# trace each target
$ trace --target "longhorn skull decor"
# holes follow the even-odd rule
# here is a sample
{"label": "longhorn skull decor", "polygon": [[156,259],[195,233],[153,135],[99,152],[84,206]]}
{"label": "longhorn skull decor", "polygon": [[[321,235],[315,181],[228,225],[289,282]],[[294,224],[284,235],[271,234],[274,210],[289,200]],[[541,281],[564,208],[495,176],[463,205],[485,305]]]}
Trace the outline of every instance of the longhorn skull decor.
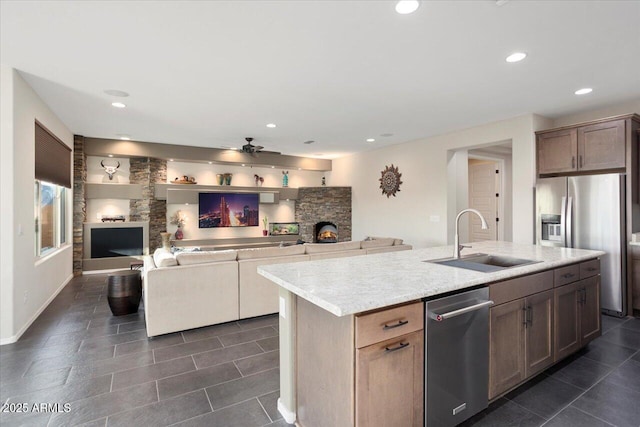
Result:
{"label": "longhorn skull decor", "polygon": [[103,159],[100,164],[104,169],[106,173],[108,176],[109,180],[113,180],[113,176],[117,171],[117,170],[120,166],[120,162],[118,161],[116,166],[113,166],[105,165]]}

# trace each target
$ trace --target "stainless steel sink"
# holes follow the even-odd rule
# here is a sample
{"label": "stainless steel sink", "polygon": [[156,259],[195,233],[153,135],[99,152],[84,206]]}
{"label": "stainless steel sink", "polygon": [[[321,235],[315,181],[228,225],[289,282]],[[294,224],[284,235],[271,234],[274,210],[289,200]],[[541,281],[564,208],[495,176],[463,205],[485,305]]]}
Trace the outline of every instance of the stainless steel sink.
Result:
{"label": "stainless steel sink", "polygon": [[530,260],[498,255],[491,255],[478,253],[468,255],[457,259],[453,258],[449,258],[437,260],[426,260],[425,262],[433,263],[482,272],[492,272],[502,270],[519,266],[537,263],[542,261]]}

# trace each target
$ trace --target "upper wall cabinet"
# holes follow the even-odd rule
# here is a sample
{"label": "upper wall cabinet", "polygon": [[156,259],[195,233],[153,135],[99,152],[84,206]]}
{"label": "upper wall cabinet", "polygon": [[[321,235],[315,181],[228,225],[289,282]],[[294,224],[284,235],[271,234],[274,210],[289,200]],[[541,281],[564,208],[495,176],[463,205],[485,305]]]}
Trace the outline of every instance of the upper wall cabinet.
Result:
{"label": "upper wall cabinet", "polygon": [[626,168],[626,119],[617,119],[555,130],[537,132],[537,163],[539,175],[560,174]]}

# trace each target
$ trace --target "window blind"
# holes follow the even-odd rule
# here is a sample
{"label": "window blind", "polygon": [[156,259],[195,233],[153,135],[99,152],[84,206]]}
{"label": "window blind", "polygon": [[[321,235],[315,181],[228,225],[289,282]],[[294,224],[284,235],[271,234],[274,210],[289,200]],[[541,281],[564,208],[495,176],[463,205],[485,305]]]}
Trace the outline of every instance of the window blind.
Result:
{"label": "window blind", "polygon": [[37,122],[35,124],[35,179],[41,180],[69,188],[71,188],[71,149],[68,147],[59,139]]}

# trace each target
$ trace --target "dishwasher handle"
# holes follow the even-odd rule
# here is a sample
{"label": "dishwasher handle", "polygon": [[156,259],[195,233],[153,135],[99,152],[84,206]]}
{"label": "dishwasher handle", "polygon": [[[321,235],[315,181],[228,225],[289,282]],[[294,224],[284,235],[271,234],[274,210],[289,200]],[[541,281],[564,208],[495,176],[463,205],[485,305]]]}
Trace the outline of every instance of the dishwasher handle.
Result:
{"label": "dishwasher handle", "polygon": [[442,314],[438,314],[433,312],[429,312],[429,317],[439,322],[467,313],[474,311],[493,305],[495,303],[491,300],[487,300],[470,306],[465,307]]}

